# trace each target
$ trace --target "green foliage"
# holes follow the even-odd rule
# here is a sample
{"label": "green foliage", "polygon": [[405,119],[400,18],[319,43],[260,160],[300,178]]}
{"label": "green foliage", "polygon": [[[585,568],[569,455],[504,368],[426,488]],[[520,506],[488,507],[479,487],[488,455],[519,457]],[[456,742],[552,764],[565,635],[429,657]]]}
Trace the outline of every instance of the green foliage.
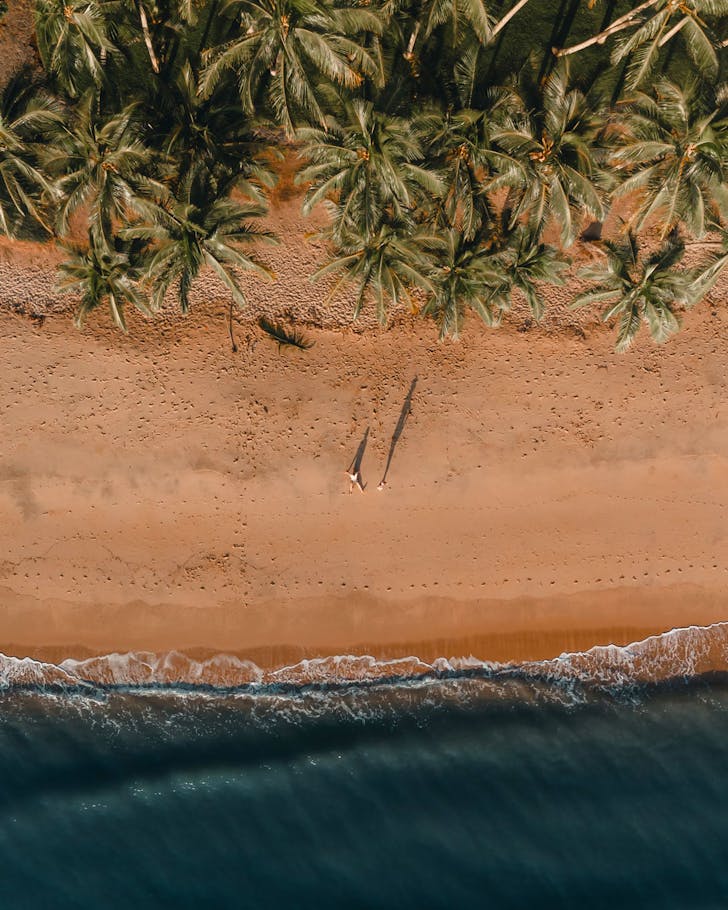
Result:
{"label": "green foliage", "polygon": [[122,331],[127,332],[124,310],[125,304],[130,303],[146,316],[151,316],[151,309],[135,284],[142,275],[129,246],[117,244],[115,248],[108,245],[105,241],[94,234],[89,234],[88,246],[72,245],[63,247],[70,257],[59,266],[60,275],[57,290],[74,293],[80,297],[80,305],[76,317],[76,324],[81,327],[88,313],[107,302],[114,322]]}
{"label": "green foliage", "polygon": [[271,233],[253,227],[251,220],[264,215],[264,207],[255,203],[242,203],[224,196],[217,197],[209,184],[193,172],[185,180],[177,197],[167,197],[163,202],[145,206],[146,223],[121,229],[120,236],[126,240],[139,240],[149,245],[146,276],[153,286],[152,305],[156,311],[160,308],[169,289],[176,286],[182,312],[187,312],[192,284],[204,265],[210,268],[224,284],[238,306],[245,307],[245,296],[235,270],[251,271],[262,277],[272,277],[271,271],[252,255],[246,255],[241,248],[257,240],[273,240]]}
{"label": "green foliage", "polygon": [[308,214],[317,203],[326,200],[331,201],[332,235],[339,242],[348,231],[370,233],[386,218],[396,220],[413,208],[424,194],[441,192],[442,187],[435,171],[420,166],[424,158],[421,146],[407,120],[382,114],[376,111],[371,103],[357,100],[348,105],[345,112],[347,119],[342,125],[331,119],[325,130],[306,128],[299,131],[299,137],[303,144],[302,153],[309,163],[300,173],[297,181],[311,184],[304,203],[304,213]]}
{"label": "green foliage", "polygon": [[[546,286],[561,283],[579,236],[589,221],[606,221],[605,266],[585,273],[596,286],[576,303],[610,300],[606,318],[618,317],[618,348],[626,349],[643,320],[658,342],[675,332],[679,302],[692,303],[713,287],[728,261],[723,251],[693,271],[682,269],[678,229],[687,237],[728,230],[728,108],[720,79],[727,77],[728,0],[613,0],[585,3],[580,0],[138,0],[36,0],[36,33],[46,81],[16,79],[0,99],[0,230],[11,236],[31,218],[64,236],[86,236],[87,241],[68,245],[61,284],[81,298],[80,318],[102,302],[122,329],[125,303],[152,314],[172,291],[186,312],[192,285],[204,268],[217,274],[232,304],[245,304],[240,272],[271,278],[255,247],[272,236],[255,225],[266,212],[277,156],[299,154],[304,214],[324,205],[330,218],[321,233],[329,254],[313,278],[335,278],[334,292],[353,291],[355,317],[371,302],[382,323],[401,304],[436,320],[441,336],[457,337],[469,312],[495,327],[519,296],[537,320],[544,314]],[[636,233],[656,229],[663,246],[641,256]],[[616,198],[632,232],[611,234],[610,208]]]}
{"label": "green foliage", "polygon": [[53,192],[42,165],[41,156],[44,140],[52,135],[61,122],[60,104],[35,83],[29,71],[23,69],[11,79],[0,94],[0,230],[9,237],[15,236],[18,225],[29,216],[48,229],[43,207],[43,199]]}
{"label": "green foliage", "polygon": [[691,273],[676,268],[684,254],[684,243],[676,234],[668,237],[657,251],[645,257],[640,256],[640,247],[634,234],[629,232],[623,241],[605,243],[606,261],[603,266],[591,267],[583,270],[581,276],[597,284],[592,290],[575,298],[573,307],[599,302],[608,303],[602,317],[605,322],[618,317],[616,351],[625,351],[632,343],[642,323],[646,324],[654,341],[662,343],[678,330],[679,322],[675,312],[675,304],[689,304],[693,302],[694,287]]}
{"label": "green foliage", "polygon": [[614,116],[617,138],[611,161],[616,173],[626,177],[617,191],[617,195],[629,195],[638,199],[633,218],[635,229],[640,231],[651,219],[659,224],[663,240],[671,230],[683,224],[694,236],[701,237],[707,228],[714,228],[728,212],[728,98],[694,82],[684,89],[665,80],[659,80],[650,94],[639,92],[617,107]]}
{"label": "green foliage", "polygon": [[232,73],[238,81],[244,110],[251,115],[263,94],[276,121],[291,135],[295,132],[295,120],[301,116],[323,125],[325,121],[325,105],[320,86],[322,80],[354,90],[366,79],[377,81],[379,74],[376,58],[359,40],[382,32],[382,21],[375,13],[368,10],[317,3],[312,0],[232,0],[239,16],[241,34],[212,53],[203,80],[203,91],[210,93],[226,73]]}
{"label": "green foliage", "polygon": [[567,66],[560,64],[535,91],[531,90],[533,103],[528,106],[522,102],[511,111],[504,126],[495,130],[493,140],[498,154],[496,175],[488,184],[491,190],[507,186],[515,190],[516,196],[509,227],[513,227],[525,218],[537,236],[551,219],[559,223],[561,242],[565,247],[572,244],[585,215],[602,221],[605,212],[600,185],[602,175],[597,162],[596,143],[601,121],[590,108],[583,93],[569,87]]}

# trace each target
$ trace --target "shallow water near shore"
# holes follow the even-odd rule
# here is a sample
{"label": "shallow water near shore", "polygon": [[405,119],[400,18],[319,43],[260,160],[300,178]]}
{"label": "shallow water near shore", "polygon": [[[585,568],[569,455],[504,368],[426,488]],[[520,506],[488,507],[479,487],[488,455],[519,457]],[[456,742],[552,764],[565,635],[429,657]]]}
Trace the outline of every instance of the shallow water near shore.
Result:
{"label": "shallow water near shore", "polygon": [[[451,908],[464,901],[495,907],[560,907],[713,908],[728,902],[728,677],[716,660],[725,629],[674,632],[625,649],[604,649],[524,667],[447,660],[428,668],[415,660],[382,665],[350,658],[332,665],[310,664],[270,676],[230,685],[169,681],[170,666],[181,667],[179,656],[139,681],[140,656],[97,663],[59,667],[6,660],[5,687],[0,699],[0,879],[3,907],[416,907]],[[703,672],[701,659],[712,654],[713,672]]]}

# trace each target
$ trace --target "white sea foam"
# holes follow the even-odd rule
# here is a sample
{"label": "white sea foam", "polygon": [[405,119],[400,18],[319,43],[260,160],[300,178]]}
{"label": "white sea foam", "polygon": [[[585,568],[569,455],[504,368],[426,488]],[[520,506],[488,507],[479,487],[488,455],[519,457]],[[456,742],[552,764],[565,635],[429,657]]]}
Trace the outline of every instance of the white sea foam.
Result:
{"label": "white sea foam", "polygon": [[516,664],[492,663],[475,656],[442,658],[429,662],[414,656],[381,661],[369,655],[341,655],[303,660],[297,663],[268,670],[232,655],[218,654],[200,661],[179,652],[157,653],[140,651],[122,654],[116,653],[81,660],[67,659],[56,665],[24,657],[0,655],[0,689],[25,688],[73,689],[118,687],[137,688],[175,686],[255,689],[259,687],[337,685],[351,683],[412,681],[436,678],[482,678],[492,682],[518,679],[570,685],[577,684],[600,687],[617,687],[728,670],[728,621],[707,626],[679,628],[624,646],[596,646],[584,652],[565,653],[554,659]]}

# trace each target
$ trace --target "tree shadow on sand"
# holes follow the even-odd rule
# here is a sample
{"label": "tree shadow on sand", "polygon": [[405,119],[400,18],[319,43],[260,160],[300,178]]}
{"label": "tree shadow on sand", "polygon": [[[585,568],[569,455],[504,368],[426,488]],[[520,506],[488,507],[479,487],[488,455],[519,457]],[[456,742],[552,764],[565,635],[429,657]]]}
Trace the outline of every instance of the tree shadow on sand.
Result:
{"label": "tree shadow on sand", "polygon": [[384,473],[377,489],[382,490],[386,483],[389,470],[397,444],[401,436],[407,421],[408,417],[411,412],[411,404],[418,378],[416,375],[412,381],[408,392],[402,406],[398,421],[391,439],[389,451]]}

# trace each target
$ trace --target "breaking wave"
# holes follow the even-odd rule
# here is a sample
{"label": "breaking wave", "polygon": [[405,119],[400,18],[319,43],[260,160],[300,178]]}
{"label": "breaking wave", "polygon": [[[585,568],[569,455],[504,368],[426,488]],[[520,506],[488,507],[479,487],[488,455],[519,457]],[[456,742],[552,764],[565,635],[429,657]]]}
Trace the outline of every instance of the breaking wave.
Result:
{"label": "breaking wave", "polygon": [[596,646],[584,652],[565,653],[553,659],[515,664],[496,663],[474,657],[439,658],[429,663],[415,656],[381,661],[371,656],[343,655],[303,660],[291,665],[264,670],[253,662],[222,653],[200,661],[176,651],[160,654],[142,651],[110,654],[81,660],[67,659],[55,664],[22,657],[0,655],[0,691],[25,690],[97,694],[110,691],[166,691],[260,695],[299,689],[329,691],[348,687],[415,686],[441,681],[488,687],[497,695],[504,686],[511,692],[514,685],[571,693],[631,691],[645,684],[698,677],[704,674],[728,671],[728,622],[679,628],[624,646]]}

